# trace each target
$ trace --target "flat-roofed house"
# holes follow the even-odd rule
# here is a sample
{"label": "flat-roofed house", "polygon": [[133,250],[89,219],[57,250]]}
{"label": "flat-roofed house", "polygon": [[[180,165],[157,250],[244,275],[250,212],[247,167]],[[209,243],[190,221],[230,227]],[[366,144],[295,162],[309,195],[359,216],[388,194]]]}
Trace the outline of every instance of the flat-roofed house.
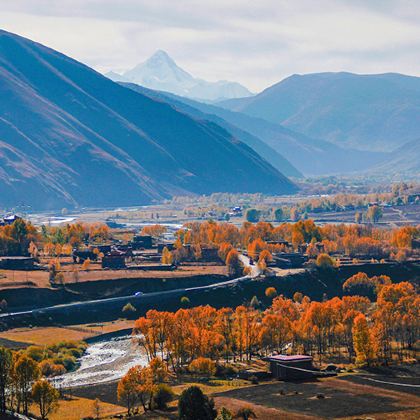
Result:
{"label": "flat-roofed house", "polygon": [[312,378],[317,372],[313,366],[313,357],[306,355],[277,355],[266,357],[263,360],[270,362],[270,370],[272,377],[281,380],[291,380]]}
{"label": "flat-roofed house", "polygon": [[31,257],[19,256],[5,256],[0,258],[0,269],[11,270],[33,270],[35,266],[35,259]]}
{"label": "flat-roofed house", "polygon": [[125,269],[126,267],[126,261],[127,253],[114,249],[109,253],[102,258],[102,268],[115,269]]}

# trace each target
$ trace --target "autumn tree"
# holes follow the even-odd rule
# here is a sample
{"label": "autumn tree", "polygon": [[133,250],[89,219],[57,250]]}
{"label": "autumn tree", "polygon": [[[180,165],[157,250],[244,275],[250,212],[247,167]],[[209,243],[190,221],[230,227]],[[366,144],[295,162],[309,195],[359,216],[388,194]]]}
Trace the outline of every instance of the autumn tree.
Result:
{"label": "autumn tree", "polygon": [[233,247],[230,243],[224,242],[222,242],[219,247],[218,254],[218,255],[223,262],[227,262],[226,261],[227,256],[229,253],[233,248]]}
{"label": "autumn tree", "polygon": [[273,287],[267,287],[265,291],[265,296],[271,299],[272,299],[277,296],[277,290]]}
{"label": "autumn tree", "polygon": [[228,271],[230,276],[236,276],[240,274],[241,270],[241,263],[240,261],[238,252],[234,249],[232,249],[228,254],[226,258],[226,266],[228,267]]}
{"label": "autumn tree", "polygon": [[290,211],[290,219],[293,221],[298,221],[300,217],[300,215],[299,211],[296,207],[292,207]]}
{"label": "autumn tree", "polygon": [[35,382],[32,387],[32,399],[38,406],[41,418],[42,419],[47,419],[48,415],[56,410],[58,405],[59,392],[44,378]]}
{"label": "autumn tree", "polygon": [[216,372],[216,363],[209,358],[202,357],[198,357],[200,358],[195,359],[190,363],[188,367],[189,371],[195,374],[199,374],[209,376],[214,376]]}
{"label": "autumn tree", "polygon": [[136,313],[136,308],[129,302],[123,306],[122,310],[123,314],[127,316],[129,318],[134,315],[135,311]]}
{"label": "autumn tree", "polygon": [[335,267],[335,260],[327,254],[326,253],[322,253],[317,257],[316,261],[316,265],[320,268],[325,270],[330,269]]}
{"label": "autumn tree", "polygon": [[263,317],[259,334],[259,340],[262,347],[270,351],[282,352],[284,345],[291,339],[292,329],[292,325],[289,319],[282,314],[276,313],[272,313],[269,309]]}
{"label": "autumn tree", "polygon": [[38,249],[36,245],[32,240],[29,245],[28,251],[29,253],[33,258],[37,258],[39,254],[39,253]]}
{"label": "autumn tree", "polygon": [[101,409],[100,402],[101,401],[97,398],[96,397],[92,404],[92,408],[93,414],[95,419],[99,419],[100,417]]}
{"label": "autumn tree", "polygon": [[137,366],[130,368],[128,372],[122,377],[118,383],[117,392],[117,396],[119,401],[124,403],[127,408],[127,413],[130,417],[134,409],[140,400],[145,408],[145,398],[140,387],[145,383],[144,374],[144,368]]}
{"label": "autumn tree", "polygon": [[376,276],[369,278],[364,272],[360,272],[347,279],[343,284],[343,291],[348,295],[356,295],[368,297],[373,302],[376,298],[377,292],[385,285],[391,284],[391,279],[387,276]]}
{"label": "autumn tree", "polygon": [[0,347],[0,413],[5,413],[6,409],[7,394],[6,392],[11,382],[12,367],[13,365],[12,352],[8,349],[4,347]]}
{"label": "autumn tree", "polygon": [[283,209],[281,208],[276,208],[274,212],[274,220],[277,222],[281,222],[283,219]]}
{"label": "autumn tree", "polygon": [[303,294],[300,292],[295,292],[293,296],[293,300],[297,303],[301,303],[303,298]]}
{"label": "autumn tree", "polygon": [[266,249],[267,248],[267,244],[260,238],[256,238],[249,243],[247,248],[248,254],[251,258],[256,259],[262,251]]}
{"label": "autumn tree", "polygon": [[154,224],[156,225],[144,226],[140,234],[143,235],[148,235],[159,238],[163,236],[163,234],[167,232],[167,228],[165,226],[158,224]]}
{"label": "autumn tree", "polygon": [[173,263],[173,256],[172,254],[167,247],[164,247],[162,251],[162,255],[161,260],[162,264],[169,264],[169,265]]}
{"label": "autumn tree", "polygon": [[17,407],[19,412],[22,407],[24,414],[28,415],[28,410],[31,393],[31,386],[34,381],[37,380],[40,374],[38,366],[36,361],[29,357],[25,355],[21,355],[14,364],[13,369],[13,377],[17,393]]}
{"label": "autumn tree", "polygon": [[265,260],[264,261],[267,263],[272,261],[273,259],[273,257],[271,253],[266,249],[265,249],[261,251],[259,255],[259,261]]}
{"label": "autumn tree", "polygon": [[246,213],[246,219],[248,222],[255,223],[259,221],[260,217],[260,211],[256,209],[248,209]]}
{"label": "autumn tree", "polygon": [[381,207],[377,205],[373,205],[368,208],[366,215],[366,219],[372,223],[378,223],[378,221],[382,218],[383,214],[382,208]]}
{"label": "autumn tree", "polygon": [[83,263],[81,267],[82,270],[89,270],[91,263],[91,261],[88,257]]}
{"label": "autumn tree", "polygon": [[356,363],[359,365],[363,365],[365,364],[370,365],[374,359],[374,350],[373,346],[372,339],[369,328],[366,318],[364,314],[358,314],[354,320],[353,333],[353,343],[356,354]]}

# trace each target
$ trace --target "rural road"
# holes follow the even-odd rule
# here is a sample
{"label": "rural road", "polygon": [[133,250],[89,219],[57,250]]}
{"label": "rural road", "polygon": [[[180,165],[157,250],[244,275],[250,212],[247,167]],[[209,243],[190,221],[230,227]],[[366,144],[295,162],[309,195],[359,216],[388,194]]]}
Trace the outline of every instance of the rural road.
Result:
{"label": "rural road", "polygon": [[147,293],[138,296],[132,295],[103,299],[92,300],[81,302],[77,302],[38,308],[26,311],[12,312],[4,314],[0,314],[0,319],[5,321],[18,318],[23,316],[34,315],[52,315],[55,313],[67,313],[73,310],[91,309],[92,310],[96,307],[101,305],[121,303],[122,306],[129,302],[136,303],[150,304],[154,302],[174,297],[180,297],[184,294],[192,292],[212,290],[229,286],[258,277],[262,271],[255,265],[251,265],[249,258],[241,254],[240,259],[243,265],[251,268],[250,274],[245,276],[208,285],[186,288],[182,288],[159,292]]}

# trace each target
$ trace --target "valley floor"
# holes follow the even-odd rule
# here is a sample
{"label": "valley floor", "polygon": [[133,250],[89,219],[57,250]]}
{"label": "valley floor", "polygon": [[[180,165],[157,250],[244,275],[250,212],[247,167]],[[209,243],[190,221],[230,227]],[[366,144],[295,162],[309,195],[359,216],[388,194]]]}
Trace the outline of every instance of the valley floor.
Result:
{"label": "valley floor", "polygon": [[[213,397],[218,408],[223,406],[234,412],[243,407],[251,407],[258,419],[277,420],[289,419],[294,420],[303,419],[359,419],[368,417],[374,419],[402,419],[411,420],[418,419],[420,415],[420,389],[385,384],[374,380],[388,381],[394,383],[419,383],[418,366],[409,366],[404,368],[404,373],[395,368],[386,374],[361,372],[340,375],[336,377],[307,382],[290,382],[270,381],[251,386],[248,381],[234,380],[230,381],[212,380],[206,382],[194,382],[192,378],[172,387],[178,396],[187,386],[195,384],[200,386],[205,393]],[[105,403],[104,408],[112,406],[115,411],[123,414],[124,410],[116,399],[116,382],[87,387],[81,387],[70,390],[71,397],[69,405],[85,399],[93,399],[97,397]],[[167,412],[154,412],[135,418],[171,419],[176,417],[176,402],[172,402]],[[52,420],[60,418],[53,416]]]}

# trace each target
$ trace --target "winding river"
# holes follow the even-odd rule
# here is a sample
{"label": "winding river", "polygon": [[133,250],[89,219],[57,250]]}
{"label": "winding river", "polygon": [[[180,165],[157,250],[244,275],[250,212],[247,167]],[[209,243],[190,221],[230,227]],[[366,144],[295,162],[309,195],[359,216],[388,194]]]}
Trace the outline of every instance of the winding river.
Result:
{"label": "winding river", "polygon": [[138,365],[147,365],[147,359],[133,336],[123,336],[100,342],[90,345],[83,356],[79,359],[80,367],[76,370],[54,378],[53,381],[56,387],[68,388],[103,383],[118,380],[132,367]]}

